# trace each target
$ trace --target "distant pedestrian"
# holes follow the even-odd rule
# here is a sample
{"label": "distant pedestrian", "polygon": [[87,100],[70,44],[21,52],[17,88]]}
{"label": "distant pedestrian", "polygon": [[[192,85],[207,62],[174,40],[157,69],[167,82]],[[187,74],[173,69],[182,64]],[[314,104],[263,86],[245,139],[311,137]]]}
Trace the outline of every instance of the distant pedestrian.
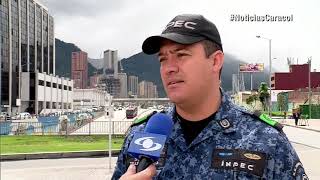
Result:
{"label": "distant pedestrian", "polygon": [[298,122],[300,117],[300,113],[299,110],[297,110],[293,112],[293,117],[295,120],[295,125],[298,126]]}

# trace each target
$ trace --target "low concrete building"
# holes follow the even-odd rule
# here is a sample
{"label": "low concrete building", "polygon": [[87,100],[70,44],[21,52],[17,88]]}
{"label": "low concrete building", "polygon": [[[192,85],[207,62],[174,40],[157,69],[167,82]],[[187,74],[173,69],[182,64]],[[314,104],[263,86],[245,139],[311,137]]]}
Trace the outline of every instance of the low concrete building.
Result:
{"label": "low concrete building", "polygon": [[259,110],[263,109],[261,102],[260,103],[259,98],[254,102],[250,105],[246,103],[246,100],[252,95],[258,95],[258,92],[254,91],[241,91],[231,96],[234,102],[234,103],[251,110]]}
{"label": "low concrete building", "polygon": [[73,104],[75,110],[88,109],[88,108],[104,106],[105,104],[105,99],[107,95],[108,95],[106,91],[93,88],[94,89],[74,89]]}
{"label": "low concrete building", "polygon": [[[303,88],[294,91],[288,92],[288,102],[290,102],[289,106],[293,108],[297,108],[300,106],[298,105],[309,104],[309,93],[308,88]],[[320,88],[315,88],[311,90],[311,94],[310,99],[311,104],[320,104]]]}
{"label": "low concrete building", "polygon": [[19,106],[20,104],[21,112],[29,112],[33,114],[45,114],[57,112],[71,112],[73,109],[72,101],[73,93],[73,80],[57,76],[49,75],[44,73],[34,72],[22,72],[21,75],[22,80],[21,83],[21,102],[17,102]]}

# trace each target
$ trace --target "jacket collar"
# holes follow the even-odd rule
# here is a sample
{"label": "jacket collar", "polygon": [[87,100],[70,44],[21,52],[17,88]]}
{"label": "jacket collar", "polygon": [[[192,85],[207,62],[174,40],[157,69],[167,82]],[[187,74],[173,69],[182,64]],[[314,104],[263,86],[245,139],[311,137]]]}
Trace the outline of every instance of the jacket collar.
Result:
{"label": "jacket collar", "polygon": [[230,133],[235,132],[235,128],[233,126],[233,121],[229,118],[228,114],[232,108],[233,104],[228,96],[221,90],[220,89],[221,95],[221,103],[219,108],[215,116],[212,120],[200,133],[193,141],[188,147],[186,144],[186,142],[183,135],[183,132],[180,125],[180,121],[176,115],[176,109],[174,106],[168,114],[169,114],[172,118],[174,122],[174,127],[169,139],[169,143],[173,143],[177,145],[180,149],[184,151],[193,146],[204,141],[205,140],[215,135],[220,132],[226,134]]}

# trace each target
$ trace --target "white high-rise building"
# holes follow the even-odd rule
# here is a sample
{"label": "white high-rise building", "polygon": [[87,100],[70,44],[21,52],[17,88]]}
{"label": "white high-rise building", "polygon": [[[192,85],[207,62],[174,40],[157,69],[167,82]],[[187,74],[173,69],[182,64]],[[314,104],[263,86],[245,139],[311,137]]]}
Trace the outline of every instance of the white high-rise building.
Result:
{"label": "white high-rise building", "polygon": [[155,86],[153,83],[154,82],[142,81],[139,84],[139,97],[144,98],[157,98],[158,96],[156,84]]}
{"label": "white high-rise building", "polygon": [[14,115],[21,112],[28,112],[34,114],[46,113],[60,111],[72,111],[72,97],[73,81],[62,77],[55,76],[55,33],[54,18],[50,14],[47,7],[43,5],[37,0],[0,0],[0,32],[1,36],[0,45],[0,67],[1,71],[0,76],[0,112],[5,111],[10,115]]}
{"label": "white high-rise building", "polygon": [[127,84],[127,77],[126,73],[118,73],[118,77],[120,81],[120,98],[126,98],[128,97]]}
{"label": "white high-rise building", "polygon": [[106,76],[113,76],[114,78],[118,78],[118,54],[117,50],[106,50],[105,52],[104,50],[103,66],[103,70],[104,70],[103,74]]}
{"label": "white high-rise building", "polygon": [[136,76],[129,76],[128,79],[128,95],[138,95],[138,77]]}

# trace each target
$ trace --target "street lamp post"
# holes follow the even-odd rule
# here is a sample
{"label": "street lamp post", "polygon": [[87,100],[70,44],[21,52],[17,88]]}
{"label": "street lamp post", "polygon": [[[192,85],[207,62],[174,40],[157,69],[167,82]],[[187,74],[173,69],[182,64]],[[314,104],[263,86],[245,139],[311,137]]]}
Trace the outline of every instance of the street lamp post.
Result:
{"label": "street lamp post", "polygon": [[271,116],[271,109],[272,105],[271,96],[271,73],[272,67],[271,52],[271,43],[272,39],[263,37],[258,35],[255,37],[268,40],[269,44],[269,92],[270,96],[269,105],[269,116]]}
{"label": "street lamp post", "polygon": [[111,95],[107,94],[106,93],[105,100],[105,116],[108,120],[109,126],[109,134],[108,132],[109,139],[108,137],[109,141],[108,145],[109,155],[109,167],[108,165],[110,172],[111,170],[111,164],[112,148],[111,150],[112,146],[112,142],[111,144],[112,140],[111,134],[112,132],[112,128],[111,124],[112,124],[111,118],[112,114],[111,115],[112,101],[113,97]]}
{"label": "street lamp post", "polygon": [[308,60],[309,69],[308,76],[308,93],[309,109],[309,113],[308,111],[309,115],[309,119],[311,119],[311,63],[312,57],[309,57]]}
{"label": "street lamp post", "polygon": [[[0,46],[0,113],[2,113],[2,93],[1,95],[2,91],[1,93],[2,85],[2,78],[1,80],[2,76],[2,49],[1,51],[2,47],[1,49],[2,43],[1,41]],[[2,30],[0,33],[0,34],[2,38]]]}

